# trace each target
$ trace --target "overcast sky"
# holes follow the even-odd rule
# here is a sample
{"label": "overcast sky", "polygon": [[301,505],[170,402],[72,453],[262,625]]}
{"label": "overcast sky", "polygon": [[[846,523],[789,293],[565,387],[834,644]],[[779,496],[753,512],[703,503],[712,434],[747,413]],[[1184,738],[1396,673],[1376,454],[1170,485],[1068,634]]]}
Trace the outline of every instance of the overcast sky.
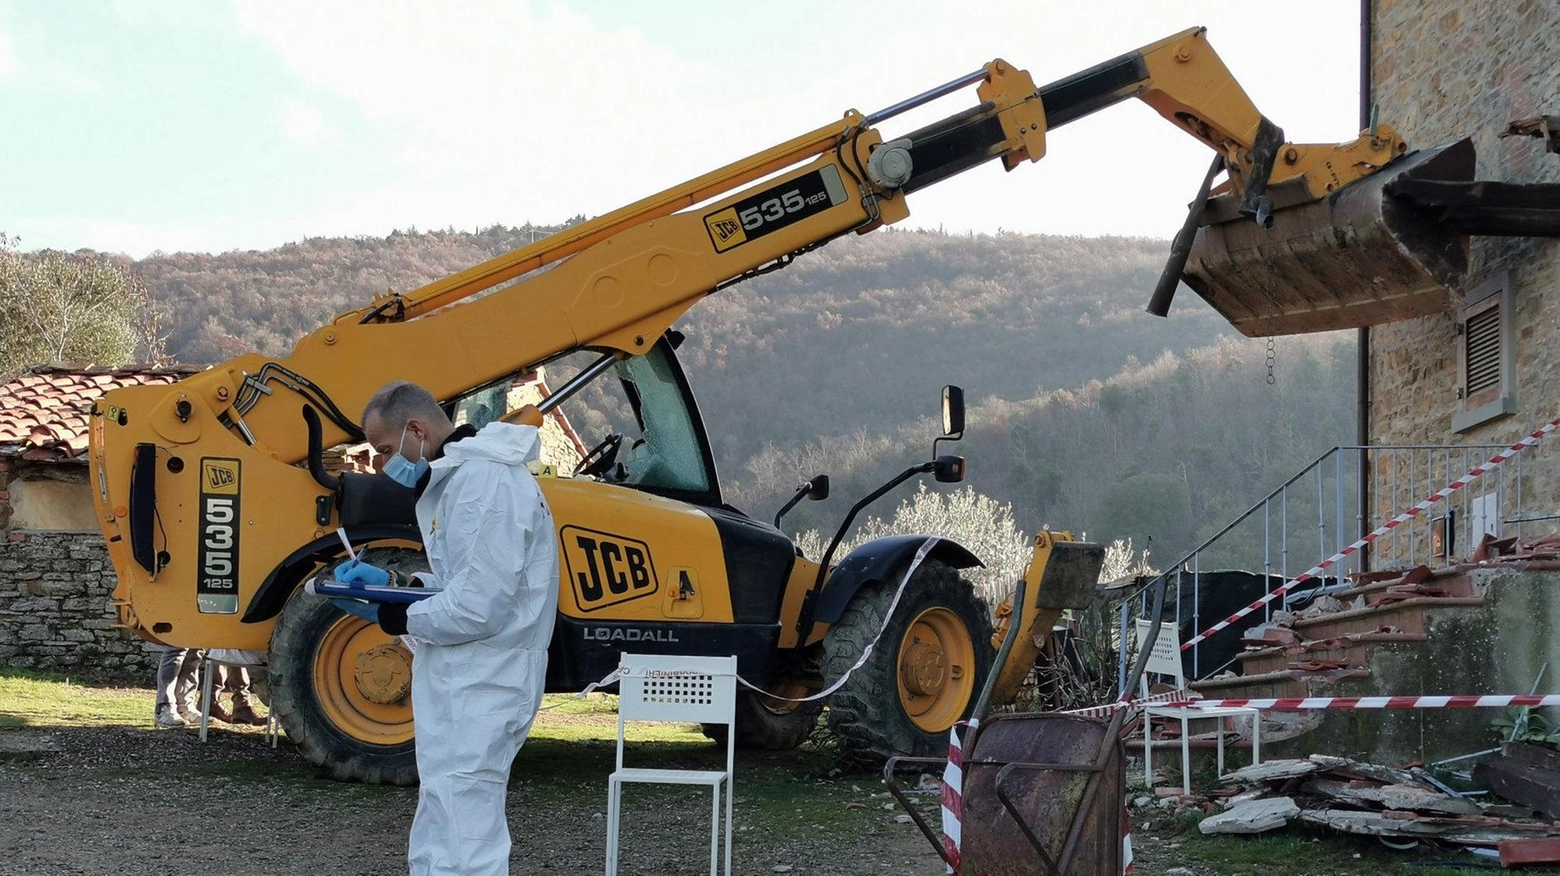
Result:
{"label": "overcast sky", "polygon": [[[151,251],[257,249],[318,235],[384,235],[393,230],[555,222],[576,214],[597,215],[838,118],[847,107],[869,113],[1003,57],[1045,83],[1198,24],[1260,108],[1298,142],[1337,142],[1357,134],[1358,2],[1319,0],[1299,5],[1236,0],[1038,0],[1028,3],[967,3],[950,0],[738,0],[573,0],[569,2],[209,2],[25,2],[0,0],[0,231],[19,238],[23,248],[91,248],[143,256]],[[1210,158],[1203,148],[1134,101],[1055,131],[1045,160],[1007,174],[988,165],[912,196],[908,227],[1170,237]],[[971,88],[917,116],[884,123],[887,138],[976,102]]]}

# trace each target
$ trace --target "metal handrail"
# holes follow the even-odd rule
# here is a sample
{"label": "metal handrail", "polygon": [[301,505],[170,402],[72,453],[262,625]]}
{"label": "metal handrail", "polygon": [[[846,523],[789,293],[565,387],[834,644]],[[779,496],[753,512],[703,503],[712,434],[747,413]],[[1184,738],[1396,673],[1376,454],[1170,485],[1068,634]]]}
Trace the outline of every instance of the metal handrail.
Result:
{"label": "metal handrail", "polygon": [[[1279,505],[1280,527],[1279,543],[1284,576],[1288,576],[1289,527],[1288,493],[1314,472],[1317,478],[1317,518],[1311,522],[1318,528],[1321,549],[1325,557],[1327,524],[1323,480],[1328,475],[1323,466],[1333,459],[1335,485],[1340,491],[1350,468],[1347,454],[1358,454],[1357,477],[1368,477],[1367,458],[1392,453],[1425,453],[1426,469],[1421,473],[1417,461],[1410,462],[1408,491],[1416,490],[1418,476],[1425,475],[1427,483],[1433,479],[1437,453],[1444,454],[1445,466],[1449,471],[1452,453],[1506,449],[1505,444],[1414,445],[1337,445],[1325,451],[1162,572],[1122,596],[1118,649],[1118,684],[1124,685],[1131,604],[1151,587],[1168,583],[1172,575],[1176,576],[1176,612],[1179,621],[1180,582],[1187,575],[1192,576],[1195,588],[1202,577],[1201,561],[1207,552],[1239,526],[1253,520],[1258,511],[1263,512],[1264,545],[1272,539],[1272,515],[1275,505]],[[1515,467],[1517,516],[1521,518],[1521,459]],[[1198,666],[1201,647],[1194,645],[1191,678],[1205,677]],[[1356,507],[1354,516],[1364,534],[1370,509]],[[1264,547],[1263,575],[1273,576],[1271,547]],[[1334,521],[1335,537],[1343,531],[1342,498]],[[1394,463],[1391,495],[1394,499],[1401,489],[1397,481],[1398,466]],[[1411,555],[1418,549],[1412,535],[1409,547]],[[1194,618],[1198,616],[1196,609],[1197,598],[1194,590]],[[1220,666],[1205,674],[1216,673],[1225,667]],[[1381,474],[1375,473],[1379,488]]]}

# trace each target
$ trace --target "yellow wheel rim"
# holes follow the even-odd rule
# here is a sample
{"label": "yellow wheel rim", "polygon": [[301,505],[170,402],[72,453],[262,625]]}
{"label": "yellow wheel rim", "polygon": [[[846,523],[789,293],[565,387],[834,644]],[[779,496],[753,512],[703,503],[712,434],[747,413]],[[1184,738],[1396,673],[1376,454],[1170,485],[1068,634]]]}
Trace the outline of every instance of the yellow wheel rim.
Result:
{"label": "yellow wheel rim", "polygon": [[314,665],[314,686],[322,711],[334,727],[362,743],[389,746],[412,741],[414,734],[410,696],[411,656],[394,637],[358,618],[348,616],[340,619],[327,630],[321,641]]}
{"label": "yellow wheel rim", "polygon": [[928,608],[915,617],[901,640],[896,661],[898,691],[902,708],[915,726],[925,732],[934,733],[947,730],[962,716],[972,697],[975,684],[975,647],[967,629],[957,614],[946,608]]}
{"label": "yellow wheel rim", "polygon": [[773,683],[766,692],[785,699],[778,699],[760,695],[755,698],[764,710],[774,715],[781,716],[790,714],[803,704],[787,700],[804,698],[810,691],[804,683],[794,681]]}

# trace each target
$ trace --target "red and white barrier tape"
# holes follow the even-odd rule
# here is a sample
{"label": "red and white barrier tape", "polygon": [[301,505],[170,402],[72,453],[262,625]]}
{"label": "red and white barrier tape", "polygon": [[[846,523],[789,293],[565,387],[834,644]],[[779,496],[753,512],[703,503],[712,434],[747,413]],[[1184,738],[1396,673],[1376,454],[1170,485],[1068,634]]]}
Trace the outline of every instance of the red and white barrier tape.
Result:
{"label": "red and white barrier tape", "polygon": [[781,696],[765,690],[739,675],[737,679],[739,684],[769,699],[792,703],[800,703],[823,700],[843,686],[853,673],[867,662],[893,618],[896,609],[911,577],[928,554],[941,540],[936,537],[928,537],[922,543],[907,568],[883,617],[882,624],[873,639],[869,642],[856,662],[828,687],[817,693],[795,698]]}
{"label": "red and white barrier tape", "polygon": [[1526,707],[1560,706],[1560,694],[1545,695],[1429,696],[1345,697],[1276,698],[1262,699],[1207,699],[1166,703],[1167,708],[1202,708],[1240,707],[1277,711],[1302,711],[1328,709],[1413,709]]}
{"label": "red and white barrier tape", "polygon": [[1131,831],[1130,814],[1126,807],[1126,801],[1124,797],[1122,816],[1122,866],[1121,871],[1124,876],[1130,876],[1134,873],[1133,862],[1133,855],[1131,839]]}
{"label": "red and white barrier tape", "polygon": [[947,864],[946,873],[959,873],[961,858],[962,782],[962,745],[958,735],[958,726],[978,727],[978,719],[973,718],[968,722],[960,722],[950,729],[949,753],[942,780],[941,803],[941,820],[944,837],[943,844]]}
{"label": "red and white barrier tape", "polygon": [[1078,715],[1088,717],[1106,717],[1121,709],[1136,709],[1145,704],[1158,704],[1170,702],[1187,702],[1198,703],[1202,701],[1186,701],[1189,691],[1184,688],[1152,695],[1143,698],[1063,711],[1063,714]]}
{"label": "red and white barrier tape", "polygon": [[1291,590],[1297,585],[1322,573],[1338,561],[1351,555],[1402,524],[1414,518],[1484,474],[1498,467],[1513,456],[1534,445],[1560,426],[1560,418],[1556,418],[1492,458],[1476,467],[1423,501],[1407,510],[1302,574],[1182,644],[1180,650],[1185,651]]}

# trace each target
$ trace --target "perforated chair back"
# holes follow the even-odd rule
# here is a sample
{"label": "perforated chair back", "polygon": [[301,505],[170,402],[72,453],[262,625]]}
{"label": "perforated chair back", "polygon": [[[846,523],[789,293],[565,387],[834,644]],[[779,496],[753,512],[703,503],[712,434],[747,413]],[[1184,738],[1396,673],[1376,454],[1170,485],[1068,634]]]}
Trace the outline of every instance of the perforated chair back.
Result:
{"label": "perforated chair back", "polygon": [[[1159,632],[1146,662],[1144,672],[1140,679],[1140,696],[1148,696],[1149,686],[1148,675],[1167,676],[1177,690],[1185,688],[1186,684],[1180,650],[1177,625],[1169,621],[1159,624]],[[1139,647],[1153,629],[1154,621],[1139,618],[1136,622],[1137,640]]]}
{"label": "perforated chair back", "polygon": [[622,673],[619,684],[619,712],[621,720],[673,721],[707,723],[730,723],[734,712],[736,692],[736,658],[665,655],[638,655],[622,654],[621,661]]}

